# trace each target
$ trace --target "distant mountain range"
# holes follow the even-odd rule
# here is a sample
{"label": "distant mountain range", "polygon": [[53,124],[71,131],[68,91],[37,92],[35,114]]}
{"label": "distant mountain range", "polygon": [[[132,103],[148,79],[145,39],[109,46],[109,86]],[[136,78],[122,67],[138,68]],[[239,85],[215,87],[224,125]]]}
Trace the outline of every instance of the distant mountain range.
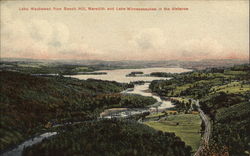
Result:
{"label": "distant mountain range", "polygon": [[208,59],[196,61],[192,61],[172,60],[160,61],[154,60],[150,61],[140,60],[134,60],[114,61],[94,60],[51,60],[53,59],[48,60],[40,59],[20,58],[1,58],[1,62],[43,62],[52,63],[65,64],[80,65],[109,66],[125,68],[131,68],[133,67],[138,68],[159,67],[179,67],[195,69],[199,70],[201,69],[217,67],[229,67],[234,65],[245,64],[249,63],[249,61],[247,60],[235,59]]}

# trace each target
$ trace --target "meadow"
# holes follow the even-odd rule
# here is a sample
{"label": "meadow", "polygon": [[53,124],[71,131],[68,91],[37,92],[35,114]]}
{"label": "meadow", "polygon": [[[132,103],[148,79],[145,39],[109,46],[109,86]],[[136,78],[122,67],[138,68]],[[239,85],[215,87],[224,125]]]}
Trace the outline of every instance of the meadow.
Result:
{"label": "meadow", "polygon": [[164,132],[172,132],[176,134],[176,136],[180,137],[187,145],[191,146],[193,151],[196,151],[198,148],[200,144],[201,136],[200,129],[201,131],[201,120],[198,114],[194,115],[195,114],[179,114],[175,115],[170,115],[165,119],[163,119],[159,121],[151,121],[145,122],[145,124],[157,130],[160,130]]}

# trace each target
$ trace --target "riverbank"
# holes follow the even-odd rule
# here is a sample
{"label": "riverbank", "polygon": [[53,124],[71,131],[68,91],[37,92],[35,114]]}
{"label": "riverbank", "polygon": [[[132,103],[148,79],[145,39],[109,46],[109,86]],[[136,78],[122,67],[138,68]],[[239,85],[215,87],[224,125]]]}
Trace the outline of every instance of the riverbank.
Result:
{"label": "riverbank", "polygon": [[1,92],[0,96],[1,100],[1,126],[0,126],[2,137],[0,141],[1,147],[1,151],[19,144],[34,135],[41,134],[40,132],[48,130],[50,126],[54,124],[81,121],[97,118],[100,112],[104,109],[105,105],[111,106],[115,102],[108,100],[114,97],[114,98],[121,99],[116,95],[126,88],[126,84],[121,84],[121,83],[96,80],[80,80],[55,76],[46,77],[40,76],[34,76],[17,72],[1,71],[1,75],[0,79],[1,83]]}
{"label": "riverbank", "polygon": [[[113,108],[117,106],[117,103],[120,106],[124,105],[129,107],[134,106],[138,106],[136,112],[140,112],[139,108],[143,106],[148,102],[143,102],[142,98],[137,98],[138,96],[122,96],[119,94],[122,90],[126,89],[129,85],[122,83],[90,79],[88,80],[80,80],[64,77],[59,75],[53,76],[40,76],[38,75],[34,76],[17,72],[2,71],[3,77],[0,78],[4,85],[4,91],[1,97],[6,105],[2,107],[6,109],[4,116],[3,121],[5,124],[0,128],[3,129],[4,135],[1,145],[2,150],[22,142],[27,138],[37,133],[36,129],[38,126],[49,131],[51,126],[60,124],[63,125],[66,123],[73,123],[81,121],[95,119],[104,108]],[[123,97],[125,97],[124,103],[119,103]],[[148,98],[152,98],[150,94],[150,97],[145,98],[149,102]],[[22,105],[18,105],[21,101]],[[13,94],[14,89],[16,94]],[[13,109],[9,109],[10,106]],[[21,119],[16,119],[17,117]]]}

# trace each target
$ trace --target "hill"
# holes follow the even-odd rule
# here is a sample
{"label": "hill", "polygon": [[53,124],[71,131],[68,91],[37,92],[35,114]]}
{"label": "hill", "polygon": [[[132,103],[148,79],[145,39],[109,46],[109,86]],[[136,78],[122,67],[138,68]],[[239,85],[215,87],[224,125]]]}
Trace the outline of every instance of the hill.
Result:
{"label": "hill", "polygon": [[[127,85],[113,82],[90,80],[82,81],[75,79],[59,77],[41,77],[33,76],[16,72],[0,71],[1,92],[0,96],[1,116],[1,140],[1,150],[12,145],[14,145],[44,129],[44,127],[48,122],[57,123],[61,123],[70,121],[87,120],[92,119],[99,115],[98,113],[103,110],[104,105],[97,105],[98,101],[95,99],[102,100],[102,98],[97,98],[98,95],[105,95],[114,94],[113,96],[121,97],[118,93],[124,89]],[[106,101],[106,105],[113,104]]]}
{"label": "hill", "polygon": [[105,155],[115,156],[136,155],[144,155],[149,156],[153,155],[178,156],[189,156],[190,154],[191,147],[185,145],[185,143],[181,141],[179,137],[176,137],[174,133],[165,133],[160,131],[156,131],[149,127],[138,123],[134,121],[112,120],[103,120],[99,121],[87,122],[73,127],[71,126],[62,129],[60,134],[53,138],[43,141],[43,142],[25,150],[23,154],[29,156],[36,155],[43,155],[45,152],[48,156],[61,155],[94,155],[98,156]]}
{"label": "hill", "polygon": [[[164,81],[153,81],[150,86],[151,90],[164,97],[179,97],[199,99],[201,108],[206,114],[210,116],[212,124],[212,129],[213,129],[210,143],[211,147],[204,152],[213,154],[227,151],[231,155],[248,155],[250,152],[250,137],[249,133],[250,129],[250,118],[249,120],[250,112],[250,65],[239,65],[228,68],[210,68],[205,70],[189,72],[187,73],[170,75],[174,78],[170,80]],[[185,101],[179,102],[175,102],[177,109],[188,111],[194,105],[190,105],[190,103]],[[155,73],[159,75],[168,75],[170,74],[159,73]]]}
{"label": "hill", "polygon": [[[191,148],[186,146],[184,142],[173,134],[158,132],[146,126],[132,121],[102,120],[98,121],[97,118],[102,111],[107,108],[120,107],[144,107],[155,102],[155,99],[136,95],[121,95],[120,92],[130,86],[129,84],[123,84],[115,82],[89,79],[90,80],[81,80],[59,76],[35,76],[18,72],[2,71],[0,79],[1,85],[0,103],[1,109],[1,123],[0,132],[2,137],[0,141],[1,150],[5,150],[16,145],[30,137],[38,135],[44,132],[57,130],[60,134],[26,150],[26,155],[35,155],[39,154],[44,155],[43,151],[48,155],[59,155],[63,153],[68,155],[89,153],[102,155],[104,149],[108,149],[107,154],[114,153],[120,155],[144,153],[151,153],[157,155],[160,153],[179,155],[190,155]],[[67,123],[80,121],[82,124],[74,125],[68,125]],[[60,127],[53,127],[54,124],[66,124]],[[83,148],[78,148],[87,146],[87,151],[82,151]],[[123,139],[117,140],[113,138],[121,138]]]}

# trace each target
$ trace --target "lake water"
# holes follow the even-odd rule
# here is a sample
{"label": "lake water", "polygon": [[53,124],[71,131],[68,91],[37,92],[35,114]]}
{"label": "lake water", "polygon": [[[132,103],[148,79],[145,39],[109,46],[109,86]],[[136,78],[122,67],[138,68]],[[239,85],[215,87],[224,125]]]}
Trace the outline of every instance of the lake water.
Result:
{"label": "lake water", "polygon": [[[100,72],[105,72],[108,74],[104,75],[76,75],[66,76],[85,80],[90,78],[104,80],[115,81],[123,83],[127,83],[135,81],[148,81],[157,80],[168,79],[170,78],[154,77],[126,77],[126,75],[132,72],[136,71],[140,71],[144,73],[145,74],[149,74],[153,72],[162,72],[177,73],[188,72],[192,70],[180,68],[145,68],[141,69],[127,69],[109,70],[97,71]],[[107,110],[109,113],[102,118],[111,118],[113,114],[114,116],[118,118],[125,117],[138,114],[145,112],[150,112],[152,113],[158,111],[162,111],[173,106],[171,102],[166,100],[162,100],[161,98],[157,96],[152,94],[149,90],[149,84],[151,83],[146,83],[142,85],[135,85],[134,89],[132,90],[128,90],[121,92],[124,94],[137,94],[145,96],[150,96],[156,99],[158,105],[147,108],[135,108],[129,109],[123,108]],[[28,140],[19,145],[18,147],[6,152],[1,155],[6,156],[21,156],[22,152],[25,147],[28,147],[33,145],[42,141],[43,139],[48,138],[57,134],[57,132],[46,132],[46,133]],[[118,112],[114,114],[112,111]],[[62,125],[58,125],[56,126],[60,126]]]}
{"label": "lake water", "polygon": [[102,80],[117,81],[117,82],[126,83],[137,81],[149,81],[166,79],[167,78],[157,77],[126,77],[126,75],[132,72],[139,71],[143,72],[145,74],[149,74],[153,72],[160,72],[177,73],[188,72],[192,70],[180,68],[143,68],[141,69],[126,69],[108,70],[102,70],[97,72],[105,72],[108,74],[102,75],[67,75],[67,77],[71,77],[85,80],[90,78]]}
{"label": "lake water", "polygon": [[[144,96],[149,96],[154,98],[159,102],[162,104],[159,106],[158,107],[158,111],[163,110],[167,108],[169,108],[173,106],[171,102],[167,100],[163,100],[158,96],[151,93],[153,92],[149,92],[149,89],[148,91],[150,83],[146,83],[143,85],[135,85],[134,89],[133,91],[129,91],[126,93],[134,94],[138,94]],[[156,107],[152,107],[151,110],[154,111],[154,108]]]}
{"label": "lake water", "polygon": [[158,101],[157,102],[156,104],[152,104],[153,106],[148,108],[136,109],[137,108],[132,109],[128,109],[122,110],[116,108],[112,109],[105,110],[101,115],[101,117],[107,118],[116,117],[116,118],[123,117],[127,117],[131,115],[139,114],[144,112],[148,112],[152,113],[160,111],[163,111],[169,108],[173,107],[171,101],[166,100],[162,100],[159,96],[152,94],[149,89],[150,82],[154,80],[164,80],[169,79],[171,78],[145,76],[141,75],[136,77],[127,77],[126,75],[130,74],[132,72],[143,72],[143,74],[148,75],[153,72],[158,72],[175,73],[179,73],[188,72],[192,70],[180,68],[143,68],[141,69],[123,69],[111,70],[107,70],[97,71],[100,72],[104,72],[108,74],[104,75],[72,75],[67,77],[71,77],[85,80],[90,78],[95,79],[104,80],[115,81],[123,83],[127,83],[137,81],[144,81],[148,82],[141,85],[135,85],[134,89],[132,90],[128,90],[121,92],[124,94],[138,94],[144,96],[149,96],[154,98]]}

